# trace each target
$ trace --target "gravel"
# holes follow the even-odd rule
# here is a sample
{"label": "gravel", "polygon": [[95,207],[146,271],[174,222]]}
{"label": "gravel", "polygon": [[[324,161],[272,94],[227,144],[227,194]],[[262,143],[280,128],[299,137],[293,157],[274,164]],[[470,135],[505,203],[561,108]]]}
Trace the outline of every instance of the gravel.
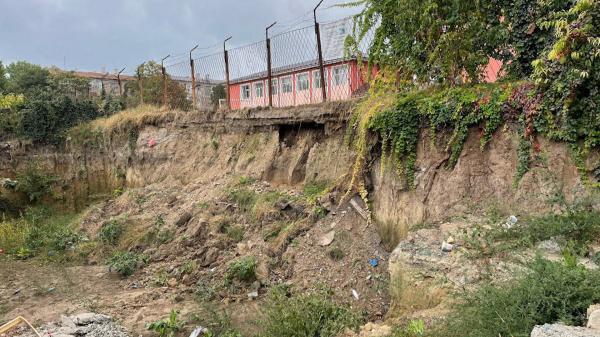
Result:
{"label": "gravel", "polygon": [[[52,336],[53,337],[131,337],[125,331],[108,316],[94,313],[84,313],[72,316],[63,316],[60,322],[55,322],[47,324],[38,328],[38,332],[44,337]],[[18,337],[37,337],[33,332],[21,327],[18,331],[14,331],[18,334],[11,334],[11,336]]]}

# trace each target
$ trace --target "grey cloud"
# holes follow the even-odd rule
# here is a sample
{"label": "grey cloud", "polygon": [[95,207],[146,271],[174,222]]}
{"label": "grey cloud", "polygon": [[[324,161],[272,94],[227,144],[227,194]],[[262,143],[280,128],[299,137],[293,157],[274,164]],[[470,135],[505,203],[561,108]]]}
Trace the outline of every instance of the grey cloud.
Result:
{"label": "grey cloud", "polygon": [[[67,69],[98,70],[103,67],[110,70],[127,66],[130,72],[138,64],[149,59],[158,59],[163,55],[183,52],[196,44],[210,46],[220,42],[225,36],[234,35],[231,46],[242,45],[263,39],[264,27],[276,20],[281,23],[278,27],[286,27],[291,23],[299,22],[299,26],[311,24],[298,17],[312,18],[310,12],[316,1],[308,0],[104,0],[0,0],[0,59],[5,63],[18,60],[25,60],[47,66],[54,65],[62,67],[65,57]],[[334,4],[345,0],[325,0],[319,19],[325,21],[343,17],[358,11],[353,9],[330,8]]]}

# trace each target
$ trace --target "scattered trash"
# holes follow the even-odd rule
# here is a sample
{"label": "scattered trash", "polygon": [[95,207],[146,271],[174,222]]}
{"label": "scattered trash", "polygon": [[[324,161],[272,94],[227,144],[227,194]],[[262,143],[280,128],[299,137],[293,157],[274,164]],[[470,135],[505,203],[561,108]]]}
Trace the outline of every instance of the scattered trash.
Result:
{"label": "scattered trash", "polygon": [[319,242],[319,245],[322,246],[329,246],[334,241],[335,235],[335,230],[334,232],[333,230],[322,236]]}
{"label": "scattered trash", "polygon": [[377,258],[373,258],[369,260],[369,264],[373,267],[377,267],[379,263],[379,260]]}
{"label": "scattered trash", "polygon": [[47,289],[47,293],[51,293],[55,291],[55,287],[51,287]]}
{"label": "scattered trash", "polygon": [[148,147],[152,148],[153,147],[157,145],[157,143],[155,139],[149,139],[147,143]]}
{"label": "scattered trash", "polygon": [[454,246],[451,244],[447,242],[443,242],[441,248],[443,252],[451,252],[453,250]]}
{"label": "scattered trash", "polygon": [[367,281],[371,280],[372,276],[372,274],[369,274],[366,278]]}
{"label": "scattered trash", "polygon": [[189,337],[196,337],[203,336],[203,335],[208,333],[210,331],[206,328],[202,327],[197,327],[197,328],[193,330]]}
{"label": "scattered trash", "polygon": [[455,239],[451,236],[445,241],[450,244],[454,244],[455,243]]}
{"label": "scattered trash", "polygon": [[250,300],[254,300],[254,299],[258,298],[259,295],[257,291],[253,291],[255,292],[251,292],[247,294],[247,295]]}
{"label": "scattered trash", "polygon": [[21,288],[17,288],[13,293],[13,295],[19,294],[21,292]]}
{"label": "scattered trash", "polygon": [[353,297],[357,300],[359,300],[359,295],[357,291],[353,289],[352,288],[352,293]]}
{"label": "scattered trash", "polygon": [[518,221],[518,219],[516,216],[512,215],[507,219],[507,220],[503,227],[506,229],[510,229],[516,225]]}

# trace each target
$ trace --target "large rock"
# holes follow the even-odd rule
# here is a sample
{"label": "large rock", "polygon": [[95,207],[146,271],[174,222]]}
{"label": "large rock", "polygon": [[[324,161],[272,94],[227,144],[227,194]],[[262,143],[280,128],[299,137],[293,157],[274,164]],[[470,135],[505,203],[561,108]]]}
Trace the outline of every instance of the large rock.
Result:
{"label": "large rock", "polygon": [[597,330],[600,330],[600,304],[590,306],[587,312],[588,321],[587,326],[589,328]]}
{"label": "large rock", "polygon": [[567,326],[560,324],[547,324],[540,326],[536,326],[531,333],[531,337],[600,337],[600,331],[581,327],[575,327]]}

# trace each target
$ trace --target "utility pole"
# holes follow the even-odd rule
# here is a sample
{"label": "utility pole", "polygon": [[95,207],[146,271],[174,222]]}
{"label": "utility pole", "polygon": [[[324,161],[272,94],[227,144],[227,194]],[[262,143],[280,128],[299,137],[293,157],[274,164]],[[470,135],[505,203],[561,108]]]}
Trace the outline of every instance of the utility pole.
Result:
{"label": "utility pole", "polygon": [[327,102],[325,82],[324,71],[324,63],[323,59],[322,48],[319,23],[317,21],[317,17],[316,10],[320,7],[324,0],[320,0],[320,1],[313,11],[314,17],[315,32],[317,41],[317,46],[319,66],[320,73],[320,77],[322,93],[322,98],[323,102]]}
{"label": "utility pole", "polygon": [[269,29],[276,25],[277,23],[276,21],[266,28],[266,37],[267,59],[267,66],[268,86],[269,99],[268,101],[269,107],[273,107],[272,78],[272,71],[271,48],[271,42],[269,36]]}
{"label": "utility pole", "polygon": [[119,71],[117,75],[117,78],[119,90],[119,96],[122,97],[123,93],[122,87],[122,83],[120,77],[121,73],[126,69],[125,67]]}
{"label": "utility pole", "polygon": [[227,106],[228,110],[231,110],[231,101],[229,89],[230,89],[229,63],[228,52],[226,48],[226,42],[232,39],[231,35],[230,37],[226,38],[223,44],[224,55],[226,79],[226,86],[225,91],[226,89],[226,94]]}
{"label": "utility pole", "polygon": [[196,108],[196,89],[195,72],[195,68],[194,59],[192,58],[192,54],[194,50],[198,48],[199,45],[196,45],[195,47],[191,49],[189,53],[190,61],[191,74],[192,88],[191,86],[192,94],[192,99],[193,107]]}
{"label": "utility pole", "polygon": [[161,59],[161,64],[163,83],[163,104],[166,108],[167,104],[167,87],[166,70],[164,66],[164,61],[171,56],[170,55],[170,54],[165,57]]}

